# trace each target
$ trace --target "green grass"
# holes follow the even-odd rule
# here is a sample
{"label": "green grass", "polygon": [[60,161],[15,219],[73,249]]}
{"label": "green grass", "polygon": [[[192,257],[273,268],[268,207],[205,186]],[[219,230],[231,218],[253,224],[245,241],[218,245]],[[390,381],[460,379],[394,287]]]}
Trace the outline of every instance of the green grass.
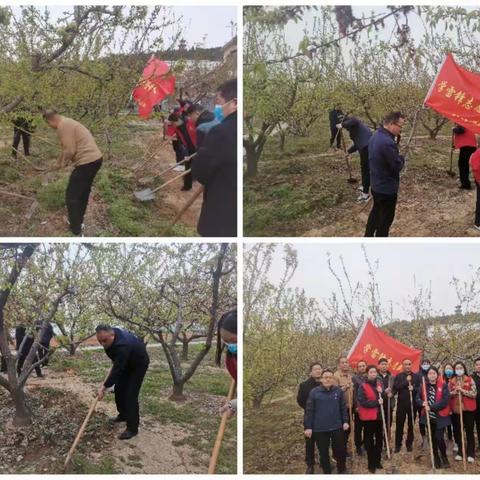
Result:
{"label": "green grass", "polygon": [[72,461],[72,466],[73,473],[78,474],[100,475],[107,474],[118,474],[122,473],[116,468],[114,458],[110,456],[106,456],[97,463],[93,462],[91,458],[88,458],[82,455],[75,455]]}
{"label": "green grass", "polygon": [[41,206],[45,209],[49,211],[56,211],[64,208],[65,204],[65,192],[68,181],[66,176],[58,180],[43,187],[41,187],[37,193],[37,199]]}

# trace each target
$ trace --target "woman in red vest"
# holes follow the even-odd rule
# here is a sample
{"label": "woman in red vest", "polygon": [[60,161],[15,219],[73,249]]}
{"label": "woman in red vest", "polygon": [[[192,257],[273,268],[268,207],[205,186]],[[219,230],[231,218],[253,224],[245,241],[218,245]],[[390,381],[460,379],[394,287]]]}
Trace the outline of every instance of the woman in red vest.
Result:
{"label": "woman in red vest", "polygon": [[478,230],[480,230],[480,149],[477,149],[474,154],[470,158],[470,165],[474,178],[476,186],[476,206],[474,226]]}
{"label": "woman in red vest", "polygon": [[[217,366],[221,366],[221,359],[223,351],[226,351],[225,367],[233,380],[237,381],[237,310],[235,309],[224,314],[219,320],[217,330],[217,339],[216,362]],[[229,415],[229,418],[235,414],[237,409],[237,399],[225,403],[221,409],[221,413],[228,411]]]}
{"label": "woman in red vest", "polygon": [[424,391],[423,383],[417,393],[416,401],[417,405],[421,410],[420,417],[420,424],[427,425],[427,414],[429,414],[431,430],[431,443],[433,448],[435,468],[451,468],[447,457],[445,440],[444,438],[445,428],[451,424],[450,414],[451,412],[449,403],[450,399],[449,392],[448,383],[441,378],[437,369],[431,366],[427,371]]}
{"label": "woman in red vest", "polygon": [[452,421],[453,419],[453,430],[456,443],[458,446],[458,452],[454,460],[460,461],[463,459],[462,436],[460,418],[460,397],[459,393],[461,393],[463,418],[466,440],[466,449],[467,461],[474,464],[475,449],[474,430],[474,426],[476,406],[476,387],[475,383],[471,377],[467,375],[467,371],[464,363],[459,361],[454,364],[455,375],[451,380],[449,384],[450,398],[450,406],[453,412]]}
{"label": "woman in red vest", "polygon": [[375,473],[376,469],[382,469],[381,458],[382,447],[383,427],[380,409],[383,404],[383,400],[381,396],[383,389],[382,383],[378,379],[378,371],[376,366],[372,365],[367,367],[367,378],[365,382],[358,387],[358,411],[359,417],[364,426],[364,443],[367,453],[368,465],[368,469],[371,473]]}
{"label": "woman in red vest", "polygon": [[469,190],[471,189],[471,185],[469,177],[469,160],[471,156],[475,151],[477,147],[476,137],[474,133],[460,125],[456,125],[453,129],[454,137],[454,147],[459,150],[459,157],[458,162],[460,181],[460,188]]}

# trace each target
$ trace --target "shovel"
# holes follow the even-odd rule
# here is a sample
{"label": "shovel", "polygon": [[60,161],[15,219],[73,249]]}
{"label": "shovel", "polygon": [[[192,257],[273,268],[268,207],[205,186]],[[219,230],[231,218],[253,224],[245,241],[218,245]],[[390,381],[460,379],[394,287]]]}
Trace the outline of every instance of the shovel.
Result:
{"label": "shovel", "polygon": [[189,169],[184,172],[168,181],[160,186],[154,189],[147,188],[140,191],[134,191],[134,195],[138,200],[143,201],[149,201],[155,199],[155,192],[156,192],[177,180],[191,173],[191,169]]}
{"label": "shovel", "polygon": [[347,151],[343,134],[342,130],[340,130],[340,134],[342,146],[344,153],[347,169],[349,176],[348,180],[347,178],[348,183],[356,183],[359,181],[353,177],[349,160],[349,155]]}
{"label": "shovel", "polygon": [[451,146],[450,157],[450,167],[447,173],[449,176],[453,177],[455,176],[455,172],[453,172],[453,154],[455,149],[454,142],[454,133],[452,132]]}

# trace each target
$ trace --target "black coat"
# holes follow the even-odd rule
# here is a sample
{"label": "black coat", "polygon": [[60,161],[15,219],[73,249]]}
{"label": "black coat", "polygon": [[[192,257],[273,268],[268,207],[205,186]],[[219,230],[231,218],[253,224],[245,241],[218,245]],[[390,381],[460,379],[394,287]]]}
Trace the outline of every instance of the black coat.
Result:
{"label": "black coat", "polygon": [[193,178],[200,182],[205,188],[201,213],[197,229],[200,235],[207,237],[233,237],[237,235],[237,112],[228,116],[218,125],[210,130],[192,163],[192,170]]}
{"label": "black coat", "polygon": [[321,384],[311,377],[300,384],[297,395],[297,402],[300,407],[305,410],[308,397],[312,389],[317,387]]}
{"label": "black coat", "polygon": [[372,134],[368,126],[361,122],[358,118],[354,117],[349,117],[342,122],[342,127],[348,131],[353,144],[348,150],[347,152],[351,154],[368,146]]}
{"label": "black coat", "polygon": [[[398,395],[397,397],[398,407],[409,408],[410,402],[410,396],[408,388],[408,383],[406,379],[408,375],[404,372],[401,372],[395,376],[393,387],[393,393]],[[416,395],[420,387],[421,381],[421,374],[417,374],[412,372],[410,375],[412,376],[412,385],[414,388],[412,394],[412,399],[415,404]]]}
{"label": "black coat", "polygon": [[131,372],[136,370],[140,366],[146,367],[149,363],[149,357],[144,343],[137,337],[128,331],[114,328],[115,336],[114,342],[110,347],[105,349],[107,356],[112,360],[113,364],[112,370],[109,376],[103,385],[108,388],[116,384],[123,375],[127,375]]}
{"label": "black coat", "polygon": [[336,134],[337,130],[336,124],[341,123],[344,117],[344,113],[339,109],[332,109],[329,113],[329,120],[330,128],[331,132]]}

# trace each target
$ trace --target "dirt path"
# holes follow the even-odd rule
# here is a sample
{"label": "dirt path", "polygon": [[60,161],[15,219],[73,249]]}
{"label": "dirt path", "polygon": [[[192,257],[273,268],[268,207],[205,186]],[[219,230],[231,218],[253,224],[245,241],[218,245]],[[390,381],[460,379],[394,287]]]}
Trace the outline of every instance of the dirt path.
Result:
{"label": "dirt path", "polygon": [[[123,425],[112,427],[112,440],[103,452],[93,452],[89,454],[92,460],[98,461],[107,453],[115,459],[117,469],[124,474],[194,474],[206,473],[204,465],[208,464],[208,457],[187,445],[178,445],[177,442],[185,438],[188,434],[185,430],[177,426],[169,424],[165,425],[148,415],[141,417],[140,434],[129,441],[120,441],[116,437],[122,429]],[[86,383],[72,371],[60,372],[48,370],[44,379],[33,377],[29,380],[27,387],[30,391],[40,388],[48,387],[64,391],[76,396],[86,406],[90,405],[95,395],[96,385]],[[106,401],[98,403],[97,411],[107,416],[113,416],[117,413],[114,403]]]}

